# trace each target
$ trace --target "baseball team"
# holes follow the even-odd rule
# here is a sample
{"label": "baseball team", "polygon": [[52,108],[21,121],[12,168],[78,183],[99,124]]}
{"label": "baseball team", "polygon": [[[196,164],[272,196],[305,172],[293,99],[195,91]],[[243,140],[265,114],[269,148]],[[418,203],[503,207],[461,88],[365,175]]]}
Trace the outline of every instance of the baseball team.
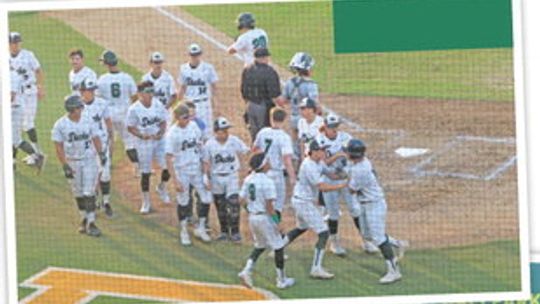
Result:
{"label": "baseball team", "polygon": [[[265,31],[255,26],[255,17],[250,13],[241,13],[237,19],[239,36],[227,50],[228,54],[238,56],[244,61],[241,83],[241,94],[247,106],[244,118],[251,136],[250,146],[228,131],[233,126],[226,117],[213,118],[212,105],[217,104],[218,75],[213,65],[202,60],[203,48],[194,42],[187,49],[189,60],[181,65],[176,79],[163,68],[164,54],[153,52],[149,59],[150,69],[137,84],[131,76],[120,69],[118,56],[111,50],[104,51],[99,60],[108,71],[100,76],[85,65],[83,50],[73,49],[68,55],[72,69],[69,74],[71,93],[64,101],[65,114],[53,125],[51,138],[64,174],[70,185],[81,217],[79,233],[100,237],[101,231],[96,224],[96,212],[102,207],[107,218],[114,216],[110,198],[112,157],[116,137],[122,141],[125,152],[139,179],[142,199],[140,214],[153,212],[150,191],[153,174],[158,180],[155,190],[162,203],[171,204],[168,182],[173,183],[179,224],[179,241],[184,246],[192,245],[190,232],[202,242],[222,241],[241,242],[240,221],[242,205],[246,209],[254,247],[238,277],[246,287],[253,288],[253,269],[260,255],[268,248],[275,260],[277,288],[283,289],[295,285],[295,280],[285,275],[285,247],[309,230],[317,234],[310,276],[317,279],[332,279],[335,275],[324,268],[323,263],[326,248],[339,257],[347,254],[339,239],[340,202],[344,202],[362,240],[363,248],[367,253],[381,253],[388,270],[379,280],[383,285],[395,282],[402,278],[398,264],[409,244],[386,234],[386,203],[384,193],[374,167],[366,155],[366,144],[340,129],[341,118],[332,113],[322,116],[317,83],[311,78],[315,61],[307,52],[295,53],[288,66],[295,75],[287,80],[282,89],[278,74],[270,63],[269,38]],[[22,48],[22,35],[12,31],[9,35],[11,82],[12,140],[14,164],[19,149],[28,155],[23,161],[41,173],[46,158],[39,146],[35,122],[39,101],[45,97],[44,74],[37,58],[32,52]],[[290,204],[294,210],[296,226],[286,233],[282,223],[283,210]],[[209,234],[209,216],[212,203],[216,210],[220,233],[213,239]],[[249,174],[241,181],[240,171],[245,159],[249,165]],[[192,218],[196,204],[197,223]]]}

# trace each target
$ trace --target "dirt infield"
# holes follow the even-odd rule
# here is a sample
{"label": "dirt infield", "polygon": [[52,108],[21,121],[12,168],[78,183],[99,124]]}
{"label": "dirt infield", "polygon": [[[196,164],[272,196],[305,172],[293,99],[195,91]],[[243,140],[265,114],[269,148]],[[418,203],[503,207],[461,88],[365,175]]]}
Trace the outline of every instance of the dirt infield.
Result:
{"label": "dirt infield", "polygon": [[[414,248],[430,248],[474,244],[500,239],[518,239],[518,211],[516,166],[512,165],[491,180],[444,177],[445,171],[484,177],[497,170],[505,160],[515,154],[515,146],[510,139],[515,136],[514,103],[458,101],[437,101],[424,99],[331,95],[323,93],[321,99],[323,103],[357,124],[361,129],[348,130],[367,141],[370,156],[374,162],[386,191],[389,208],[388,232],[396,237],[410,240]],[[166,69],[176,76],[179,65],[186,60],[186,47],[194,41],[203,46],[205,60],[214,64],[220,77],[219,90],[214,105],[214,114],[227,116],[236,127],[231,131],[249,143],[248,133],[241,119],[244,105],[239,93],[239,82],[242,63],[206,39],[153,9],[109,9],[97,10],[49,12],[45,14],[63,21],[98,44],[116,51],[124,61],[143,71],[147,69],[148,55],[157,49],[166,55]],[[135,208],[139,207],[138,181],[132,177],[132,171],[129,167],[115,171],[114,182]],[[226,46],[233,42],[230,38],[178,8],[166,8],[167,11],[203,31]],[[423,157],[400,158],[393,150],[402,147],[428,148],[431,152]],[[158,206],[157,212],[147,218],[177,224],[173,207]],[[347,213],[344,209],[345,220],[341,232],[349,241],[358,243],[358,237]],[[458,136],[488,138],[489,140],[467,140],[444,152],[444,147]],[[411,170],[431,153],[441,153],[419,171]],[[292,227],[293,218],[287,213],[285,226]],[[425,171],[435,171],[440,175],[421,175]],[[491,137],[502,138],[500,143],[490,141]],[[289,75],[283,68],[280,73],[284,79]],[[304,237],[303,243],[311,241]]]}

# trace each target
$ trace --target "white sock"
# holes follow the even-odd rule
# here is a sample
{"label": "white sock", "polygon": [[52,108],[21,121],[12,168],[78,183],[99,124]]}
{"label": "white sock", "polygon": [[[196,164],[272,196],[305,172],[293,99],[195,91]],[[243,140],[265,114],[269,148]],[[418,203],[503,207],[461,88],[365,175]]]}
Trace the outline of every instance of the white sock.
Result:
{"label": "white sock", "polygon": [[282,281],[283,280],[286,278],[285,271],[286,270],[282,269],[276,268],[276,271],[278,280]]}
{"label": "white sock", "polygon": [[95,212],[88,212],[86,216],[88,224],[94,223],[96,218],[95,216]]}
{"label": "white sock", "polygon": [[313,260],[312,267],[317,269],[322,267],[322,263],[324,256],[324,250],[322,249],[315,248]]}
{"label": "white sock", "polygon": [[180,224],[181,229],[183,230],[187,229],[188,223],[187,219],[185,219],[181,221]]}
{"label": "white sock", "polygon": [[104,195],[103,196],[103,200],[104,204],[109,204],[110,199],[110,195],[108,194]]}
{"label": "white sock", "polygon": [[199,221],[198,226],[199,224],[199,229],[204,230],[206,229],[206,225],[205,227],[206,222],[206,218],[202,217],[204,218],[200,218]]}
{"label": "white sock", "polygon": [[388,272],[399,272],[399,268],[397,264],[397,259],[395,258],[392,260],[385,260],[387,267]]}
{"label": "white sock", "polygon": [[254,263],[252,259],[251,258],[246,261],[246,264],[243,270],[241,271],[245,273],[250,273],[252,272]]}
{"label": "white sock", "polygon": [[143,193],[143,198],[144,202],[150,202],[150,193],[148,192],[143,192],[142,195]]}

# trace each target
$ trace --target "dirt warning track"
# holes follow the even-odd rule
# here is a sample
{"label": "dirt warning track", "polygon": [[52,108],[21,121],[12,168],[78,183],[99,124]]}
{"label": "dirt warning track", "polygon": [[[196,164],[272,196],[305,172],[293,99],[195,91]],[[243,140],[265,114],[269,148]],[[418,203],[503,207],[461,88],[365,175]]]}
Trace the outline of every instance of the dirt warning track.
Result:
{"label": "dirt warning track", "polygon": [[[502,239],[518,239],[517,173],[515,163],[509,162],[515,154],[514,104],[506,103],[449,100],[437,100],[391,97],[373,97],[327,94],[323,92],[321,99],[323,104],[348,120],[347,131],[365,140],[369,148],[368,153],[377,169],[387,193],[389,233],[399,238],[409,239],[415,248],[428,248],[467,245]],[[238,87],[243,64],[235,57],[226,55],[222,46],[232,43],[232,39],[177,7],[161,8],[140,8],[50,12],[46,15],[63,21],[96,43],[117,52],[122,60],[143,71],[147,70],[149,53],[158,50],[166,56],[165,68],[176,76],[179,65],[187,60],[186,47],[194,41],[203,47],[205,60],[214,64],[220,77],[218,94],[214,103],[214,114],[227,116],[236,127],[231,131],[249,143],[248,133],[241,118],[244,106]],[[132,175],[131,168],[115,170],[115,180],[123,180],[115,187],[123,190],[125,198],[137,209],[139,203],[138,180],[121,178],[125,175]],[[401,158],[393,151],[400,147],[413,147],[429,149],[429,153],[419,157]],[[344,209],[344,220],[340,228],[345,238],[355,244],[360,241]],[[149,217],[176,224],[174,213],[168,207],[158,207],[158,212]],[[456,139],[463,137],[489,139],[485,140],[464,140],[452,146]],[[290,75],[284,68],[278,68],[282,78],[286,79]],[[286,225],[293,225],[292,214],[285,214]],[[312,241],[306,238],[294,246]],[[478,179],[460,178],[465,176],[478,176]],[[483,178],[493,173],[494,177],[490,179]],[[249,239],[245,230],[244,237]]]}

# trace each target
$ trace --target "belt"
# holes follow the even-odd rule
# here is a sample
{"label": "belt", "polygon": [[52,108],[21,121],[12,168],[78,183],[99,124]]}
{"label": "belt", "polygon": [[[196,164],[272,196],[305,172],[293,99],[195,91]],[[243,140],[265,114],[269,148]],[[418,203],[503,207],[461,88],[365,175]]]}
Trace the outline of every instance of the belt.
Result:
{"label": "belt", "polygon": [[194,103],[198,103],[208,101],[208,98],[202,98],[200,99],[196,99],[190,100]]}
{"label": "belt", "polygon": [[259,212],[249,213],[251,215],[267,215],[267,213],[265,212],[261,212],[263,211]]}
{"label": "belt", "polygon": [[231,175],[231,173],[214,173],[212,174],[218,176],[222,177],[225,177]]}

